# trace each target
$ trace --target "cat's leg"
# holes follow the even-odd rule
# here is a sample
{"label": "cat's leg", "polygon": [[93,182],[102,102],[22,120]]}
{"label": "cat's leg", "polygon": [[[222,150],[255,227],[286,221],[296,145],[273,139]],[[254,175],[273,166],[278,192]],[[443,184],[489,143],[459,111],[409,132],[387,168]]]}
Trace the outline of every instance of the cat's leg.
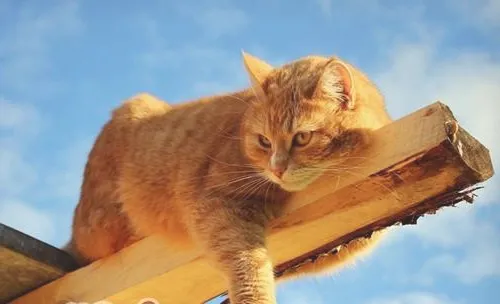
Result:
{"label": "cat's leg", "polygon": [[229,296],[231,304],[276,304],[273,267],[265,243],[265,230],[267,219],[258,202],[254,204],[247,202],[212,202],[205,206],[204,210],[198,210],[193,221],[195,237],[204,248],[205,254],[225,276],[228,282]]}

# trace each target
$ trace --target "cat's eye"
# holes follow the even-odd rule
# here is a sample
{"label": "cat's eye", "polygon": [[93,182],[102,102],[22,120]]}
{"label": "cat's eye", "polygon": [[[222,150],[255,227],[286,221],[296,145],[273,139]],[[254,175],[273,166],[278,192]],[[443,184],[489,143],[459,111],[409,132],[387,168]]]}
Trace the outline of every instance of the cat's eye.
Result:
{"label": "cat's eye", "polygon": [[302,147],[305,146],[310,143],[310,142],[312,138],[313,132],[299,132],[295,134],[293,140],[293,145],[296,146]]}
{"label": "cat's eye", "polygon": [[267,149],[271,147],[271,143],[269,139],[263,135],[259,135],[258,138],[259,143],[262,147]]}

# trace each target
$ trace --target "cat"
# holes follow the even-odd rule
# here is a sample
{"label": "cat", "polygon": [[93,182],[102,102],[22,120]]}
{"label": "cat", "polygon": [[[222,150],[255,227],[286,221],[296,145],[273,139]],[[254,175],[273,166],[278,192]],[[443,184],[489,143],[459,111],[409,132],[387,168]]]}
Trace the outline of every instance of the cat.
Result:
{"label": "cat", "polygon": [[[80,199],[74,214],[71,239],[66,249],[83,265],[108,256],[149,235],[159,234],[179,249],[198,247],[227,280],[229,297],[232,304],[261,303],[276,303],[274,270],[266,246],[266,230],[270,221],[292,192],[303,190],[320,176],[332,162],[338,162],[369,142],[368,130],[377,129],[391,121],[383,97],[375,85],[358,69],[337,57],[306,56],[276,67],[250,54],[242,52],[243,64],[250,80],[249,88],[236,92],[201,98],[172,106],[162,101],[137,98],[129,100],[113,110],[110,120],[104,125],[91,150],[85,167]],[[297,270],[294,275],[330,271],[373,246],[377,238],[355,240],[340,254],[320,259]]]}

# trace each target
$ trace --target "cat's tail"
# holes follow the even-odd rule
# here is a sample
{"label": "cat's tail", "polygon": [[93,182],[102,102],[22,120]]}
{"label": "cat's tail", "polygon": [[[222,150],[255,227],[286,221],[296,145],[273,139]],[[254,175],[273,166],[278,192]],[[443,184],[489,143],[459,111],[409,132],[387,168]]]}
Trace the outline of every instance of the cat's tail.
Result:
{"label": "cat's tail", "polygon": [[277,280],[281,281],[303,276],[320,275],[328,275],[346,266],[353,265],[355,261],[370,254],[376,245],[385,234],[387,230],[380,230],[375,232],[368,238],[358,238],[353,240],[346,244],[341,246],[339,250],[335,253],[326,255],[320,255],[315,259],[304,263],[291,271],[285,271]]}

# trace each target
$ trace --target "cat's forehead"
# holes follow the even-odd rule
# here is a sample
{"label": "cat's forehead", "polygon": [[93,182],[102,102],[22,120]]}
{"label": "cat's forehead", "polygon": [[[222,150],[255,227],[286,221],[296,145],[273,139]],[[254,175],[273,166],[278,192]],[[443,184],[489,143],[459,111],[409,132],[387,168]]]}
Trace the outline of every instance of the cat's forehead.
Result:
{"label": "cat's forehead", "polygon": [[263,86],[264,92],[277,98],[288,99],[295,99],[301,97],[311,97],[312,94],[318,82],[319,77],[321,73],[321,69],[316,61],[304,59],[286,65],[272,72],[267,79]]}
{"label": "cat's forehead", "polygon": [[325,121],[325,112],[320,105],[314,103],[314,102],[302,100],[303,101],[289,102],[277,102],[270,104],[268,109],[263,112],[265,119],[265,124],[266,128],[271,134],[284,136],[293,134],[298,131],[310,130],[322,127],[322,125]]}

